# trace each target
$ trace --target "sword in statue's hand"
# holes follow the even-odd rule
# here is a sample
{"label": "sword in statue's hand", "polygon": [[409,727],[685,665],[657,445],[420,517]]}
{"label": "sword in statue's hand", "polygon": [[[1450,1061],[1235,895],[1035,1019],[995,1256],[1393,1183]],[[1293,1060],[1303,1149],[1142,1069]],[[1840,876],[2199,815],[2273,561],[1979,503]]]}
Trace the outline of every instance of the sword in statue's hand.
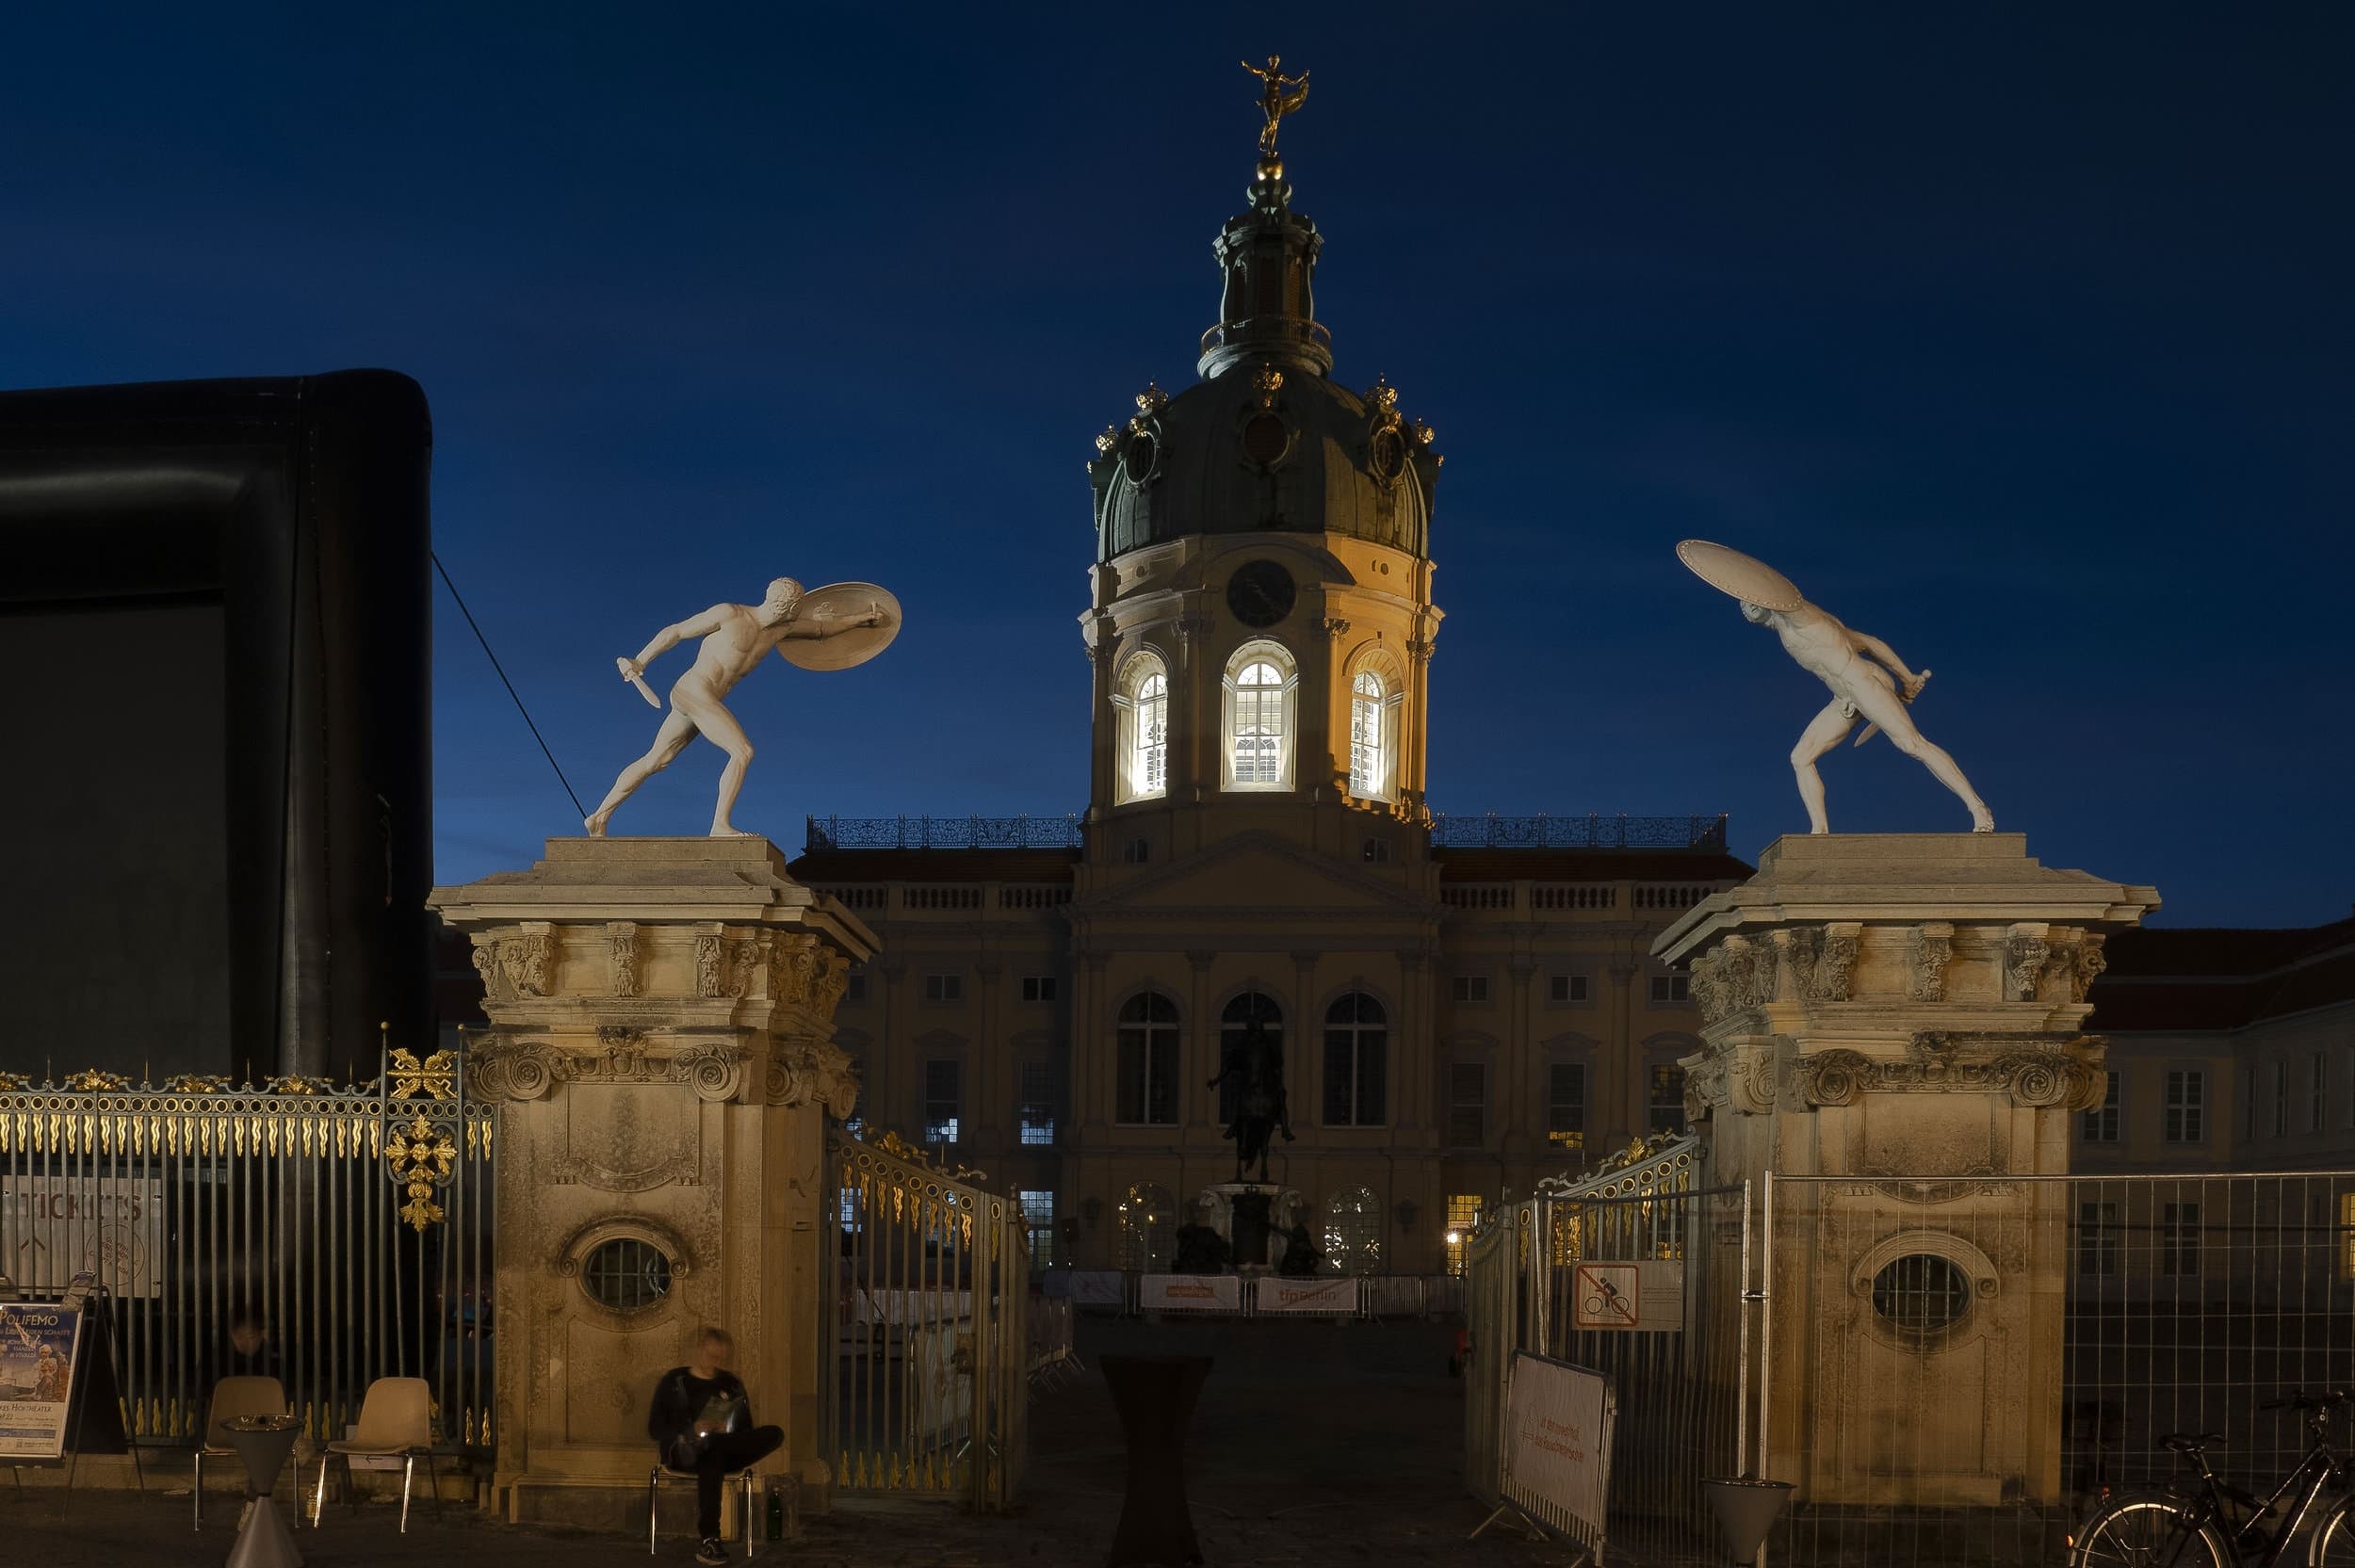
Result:
{"label": "sword in statue's hand", "polygon": [[625,656],[617,656],[616,661],[617,670],[637,690],[649,705],[660,710],[663,705],[662,702],[650,688],[632,666],[632,661]]}
{"label": "sword in statue's hand", "polygon": [[[1933,671],[1925,669],[1909,687],[1901,685],[1898,694],[1903,702],[1908,704],[1916,698],[1931,677]],[[1860,747],[1880,731],[1877,722],[1870,722],[1857,737],[1852,747]]]}

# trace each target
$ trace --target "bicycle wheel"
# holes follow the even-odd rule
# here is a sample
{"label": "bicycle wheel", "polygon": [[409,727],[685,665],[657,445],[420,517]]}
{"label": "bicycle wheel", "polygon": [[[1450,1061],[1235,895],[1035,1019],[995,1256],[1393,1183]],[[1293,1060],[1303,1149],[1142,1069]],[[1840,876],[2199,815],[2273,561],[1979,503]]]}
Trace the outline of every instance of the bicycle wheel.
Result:
{"label": "bicycle wheel", "polygon": [[2355,1497],[2342,1500],[2331,1509],[2315,1531],[2310,1550],[2309,1562],[2314,1568],[2355,1568]]}
{"label": "bicycle wheel", "polygon": [[2227,1568],[2232,1560],[2223,1543],[2211,1527],[2192,1528],[2187,1511],[2178,1500],[2165,1495],[2129,1496],[2107,1504],[2087,1519],[2078,1533],[2069,1561],[2071,1568]]}

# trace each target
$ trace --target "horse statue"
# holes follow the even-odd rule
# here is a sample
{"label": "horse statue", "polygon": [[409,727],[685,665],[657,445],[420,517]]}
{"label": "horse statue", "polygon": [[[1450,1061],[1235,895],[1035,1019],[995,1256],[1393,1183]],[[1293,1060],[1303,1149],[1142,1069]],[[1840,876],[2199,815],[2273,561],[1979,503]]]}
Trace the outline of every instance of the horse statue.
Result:
{"label": "horse statue", "polygon": [[1218,1089],[1232,1080],[1238,1085],[1237,1112],[1223,1135],[1238,1143],[1235,1181],[1244,1181],[1246,1172],[1256,1160],[1260,1182],[1268,1181],[1268,1155],[1272,1133],[1279,1130],[1287,1142],[1294,1140],[1283,1080],[1280,1043],[1260,1022],[1249,1025],[1227,1051],[1220,1073],[1208,1086]]}

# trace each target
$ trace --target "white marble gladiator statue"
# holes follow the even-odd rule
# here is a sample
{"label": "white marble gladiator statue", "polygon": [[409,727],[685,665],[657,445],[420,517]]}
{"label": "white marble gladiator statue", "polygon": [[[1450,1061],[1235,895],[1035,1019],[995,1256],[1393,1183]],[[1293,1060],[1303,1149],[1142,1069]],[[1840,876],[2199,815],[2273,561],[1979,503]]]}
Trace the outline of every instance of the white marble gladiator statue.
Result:
{"label": "white marble gladiator statue", "polygon": [[891,594],[871,584],[843,583],[806,593],[794,578],[778,578],[758,606],[725,603],[660,630],[635,658],[616,657],[618,671],[654,707],[663,706],[642,679],[645,666],[689,638],[702,638],[693,664],[671,687],[671,708],[647,752],[624,768],[600,806],[584,820],[590,836],[603,837],[613,811],[655,773],[668,767],[699,734],[726,752],[710,833],[714,836],[753,836],[734,827],[730,817],[755,749],[722,699],[772,651],[800,667],[817,670],[843,670],[870,658],[893,639],[901,622],[900,606]]}
{"label": "white marble gladiator statue", "polygon": [[1816,834],[1827,833],[1824,785],[1815,765],[1863,719],[1867,725],[1855,743],[1860,745],[1880,730],[1902,753],[1916,758],[1969,808],[1974,832],[1993,832],[1993,816],[1948,752],[1921,736],[1907,707],[1921,693],[1932,671],[1913,672],[1884,640],[1851,629],[1804,597],[1786,577],[1752,557],[1706,541],[1686,540],[1677,545],[1680,559],[1704,581],[1739,600],[1746,619],[1774,628],[1791,657],[1827,686],[1834,700],[1809,724],[1790,754],[1798,787]]}

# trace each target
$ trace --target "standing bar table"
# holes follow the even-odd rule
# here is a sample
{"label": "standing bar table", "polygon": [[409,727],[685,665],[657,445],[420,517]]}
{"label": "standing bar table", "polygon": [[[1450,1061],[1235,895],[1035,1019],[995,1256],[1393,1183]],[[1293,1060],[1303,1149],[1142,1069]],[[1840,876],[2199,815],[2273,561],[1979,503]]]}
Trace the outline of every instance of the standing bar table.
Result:
{"label": "standing bar table", "polygon": [[300,1431],[301,1422],[290,1415],[247,1415],[224,1420],[222,1428],[239,1455],[247,1475],[248,1514],[228,1558],[228,1568],[300,1568],[302,1560],[284,1523],[276,1515],[270,1495]]}
{"label": "standing bar table", "polygon": [[1129,1463],[1124,1501],[1106,1568],[1179,1568],[1203,1561],[1185,1495],[1183,1443],[1198,1396],[1213,1362],[1209,1356],[1105,1356],[1098,1358],[1126,1437]]}

